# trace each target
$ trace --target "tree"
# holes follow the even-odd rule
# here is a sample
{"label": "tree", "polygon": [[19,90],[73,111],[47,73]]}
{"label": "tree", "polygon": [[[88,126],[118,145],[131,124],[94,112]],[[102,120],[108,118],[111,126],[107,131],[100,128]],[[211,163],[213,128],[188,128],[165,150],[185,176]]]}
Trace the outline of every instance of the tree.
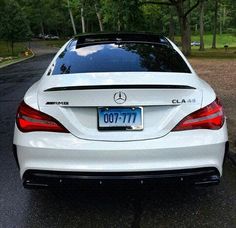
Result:
{"label": "tree", "polygon": [[27,21],[23,11],[17,2],[13,0],[7,0],[9,1],[5,1],[2,3],[3,7],[1,7],[0,22],[0,37],[8,42],[12,43],[11,44],[12,55],[14,55],[14,43],[17,41],[24,41],[29,40],[29,39],[31,35],[31,30],[30,30],[28,21]]}
{"label": "tree", "polygon": [[70,7],[70,0],[67,0],[69,14],[70,16],[72,26],[74,34],[75,36],[77,33],[75,25],[74,19],[71,8]]}
{"label": "tree", "polygon": [[200,49],[198,50],[203,51],[204,51],[205,47],[204,49],[204,0],[200,0]]}
{"label": "tree", "polygon": [[191,53],[191,36],[189,20],[188,16],[199,4],[199,0],[195,1],[193,5],[189,7],[187,6],[186,5],[184,0],[170,0],[170,1],[176,8],[179,19],[181,33],[182,49],[183,53],[187,56],[189,56]]}
{"label": "tree", "polygon": [[218,15],[218,1],[220,0],[215,0],[214,16],[213,32],[213,36],[212,47],[214,49],[216,49],[216,39],[217,31]]}
{"label": "tree", "polygon": [[[34,36],[38,36],[38,34],[48,34],[57,35],[61,37],[74,35],[73,30],[71,22],[70,15],[68,11],[68,0],[36,0],[38,1],[32,0],[14,0],[18,2],[28,21],[32,32]],[[75,17],[78,13],[77,5],[78,0],[69,0],[70,6],[74,19],[75,28],[77,24],[79,27],[79,20]]]}
{"label": "tree", "polygon": [[136,0],[128,0],[130,1],[123,0],[115,1],[107,0],[103,0],[102,3],[102,10],[104,14],[104,22],[108,30],[119,31],[133,31],[138,29],[136,28],[140,28],[143,23],[143,15],[138,3],[140,1]]}
{"label": "tree", "polygon": [[[14,2],[20,6],[19,12],[23,13],[26,22],[35,36],[38,36],[39,33],[57,35],[61,37],[67,37],[73,35],[78,31],[82,32],[113,31],[149,31],[159,33],[168,36],[173,40],[175,35],[181,35],[182,49],[185,55],[189,55],[191,50],[191,33],[193,32],[197,35],[201,35],[201,42],[203,45],[203,33],[213,33],[212,48],[216,47],[216,34],[220,25],[219,31],[230,33],[236,33],[236,0],[214,0],[208,1],[204,0],[36,0],[14,0]],[[8,2],[5,0],[0,0],[1,15],[8,15],[3,10]],[[5,25],[0,26],[2,32]],[[194,10],[198,5],[200,10]]]}
{"label": "tree", "polygon": [[192,6],[189,7],[188,1],[182,0],[170,0],[166,1],[162,0],[164,1],[141,1],[141,5],[146,4],[152,4],[167,5],[171,5],[175,6],[178,15],[181,33],[182,50],[185,55],[188,56],[191,54],[191,37],[189,20],[188,15],[199,5],[200,1],[201,0],[195,0]]}
{"label": "tree", "polygon": [[173,42],[174,40],[175,31],[174,26],[174,14],[173,10],[174,12],[173,6],[170,6],[169,9],[170,9],[170,13],[169,26],[169,37]]}
{"label": "tree", "polygon": [[94,4],[95,10],[97,17],[99,25],[99,26],[101,33],[104,29],[103,28],[103,23],[100,10],[98,7],[98,2],[95,0]]}
{"label": "tree", "polygon": [[82,29],[82,33],[85,33],[86,30],[85,27],[84,12],[84,7],[82,3],[80,10],[81,10],[81,21]]}

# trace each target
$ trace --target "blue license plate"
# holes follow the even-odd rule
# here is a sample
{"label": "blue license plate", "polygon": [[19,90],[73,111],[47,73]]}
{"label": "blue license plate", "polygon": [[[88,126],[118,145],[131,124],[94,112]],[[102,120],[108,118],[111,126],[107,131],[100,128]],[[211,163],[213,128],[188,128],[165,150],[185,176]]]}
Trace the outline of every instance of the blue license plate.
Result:
{"label": "blue license plate", "polygon": [[98,108],[98,129],[101,130],[142,130],[143,128],[143,109],[139,107],[129,108],[126,107],[122,108],[110,108],[106,107],[108,108]]}

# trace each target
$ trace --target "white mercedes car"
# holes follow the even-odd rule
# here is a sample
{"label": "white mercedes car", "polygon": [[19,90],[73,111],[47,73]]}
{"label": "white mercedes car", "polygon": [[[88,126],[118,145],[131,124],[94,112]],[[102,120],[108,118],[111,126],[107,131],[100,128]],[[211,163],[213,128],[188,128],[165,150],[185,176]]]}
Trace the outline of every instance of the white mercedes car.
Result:
{"label": "white mercedes car", "polygon": [[167,38],[153,34],[141,33],[100,33],[79,36],[67,42],[56,55],[48,67],[41,79],[29,88],[17,110],[14,138],[14,154],[20,169],[20,173],[24,187],[49,187],[69,185],[75,186],[85,181],[94,181],[100,183],[111,181],[137,181],[143,183],[153,180],[162,180],[182,182],[186,181],[192,184],[201,185],[215,184],[219,183],[222,172],[223,163],[228,144],[227,127],[222,106],[213,90],[206,82],[199,78],[179,49]]}

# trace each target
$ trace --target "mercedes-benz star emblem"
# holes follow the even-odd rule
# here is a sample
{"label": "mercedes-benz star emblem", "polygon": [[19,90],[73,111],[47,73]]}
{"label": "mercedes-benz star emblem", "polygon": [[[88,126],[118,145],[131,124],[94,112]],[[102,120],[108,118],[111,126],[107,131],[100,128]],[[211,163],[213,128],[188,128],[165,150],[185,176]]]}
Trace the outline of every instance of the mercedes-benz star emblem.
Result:
{"label": "mercedes-benz star emblem", "polygon": [[120,92],[115,93],[114,96],[114,101],[118,104],[123,104],[127,99],[127,97],[125,93],[120,91]]}

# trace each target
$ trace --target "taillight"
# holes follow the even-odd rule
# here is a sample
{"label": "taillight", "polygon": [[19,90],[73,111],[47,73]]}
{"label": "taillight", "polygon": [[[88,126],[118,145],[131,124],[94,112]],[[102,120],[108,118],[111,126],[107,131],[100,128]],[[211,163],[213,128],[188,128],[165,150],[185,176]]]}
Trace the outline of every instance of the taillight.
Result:
{"label": "taillight", "polygon": [[67,133],[68,131],[64,126],[60,124],[57,120],[50,116],[46,114],[34,109],[29,106],[23,101],[22,101],[18,109],[16,118],[16,122],[18,127],[20,131],[24,132],[41,131],[60,132]]}
{"label": "taillight", "polygon": [[218,99],[217,99],[209,105],[195,112],[194,112],[183,119],[172,131],[178,131],[196,129],[208,129],[215,130],[219,129],[223,126],[224,122],[224,117],[223,108]]}

